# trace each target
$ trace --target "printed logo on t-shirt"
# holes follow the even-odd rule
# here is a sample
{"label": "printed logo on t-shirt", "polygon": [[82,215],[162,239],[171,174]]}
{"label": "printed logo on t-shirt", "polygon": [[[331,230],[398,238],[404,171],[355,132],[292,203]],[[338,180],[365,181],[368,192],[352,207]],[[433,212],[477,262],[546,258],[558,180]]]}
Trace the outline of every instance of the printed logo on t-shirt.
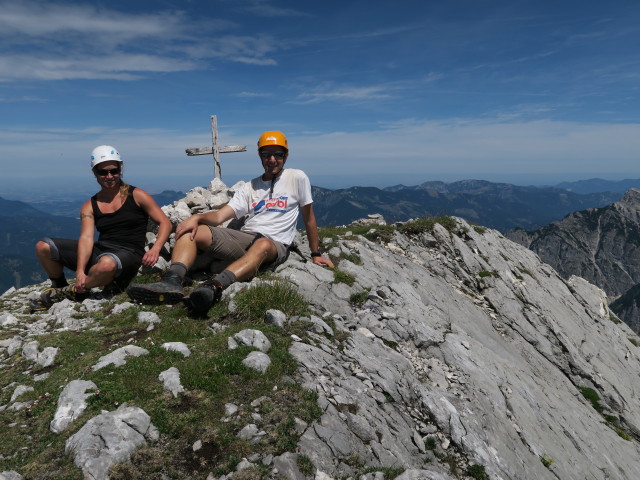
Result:
{"label": "printed logo on t-shirt", "polygon": [[261,211],[282,212],[282,213],[286,212],[288,201],[288,196],[280,196],[282,197],[268,199],[257,202],[252,203],[252,207],[254,215],[260,213]]}

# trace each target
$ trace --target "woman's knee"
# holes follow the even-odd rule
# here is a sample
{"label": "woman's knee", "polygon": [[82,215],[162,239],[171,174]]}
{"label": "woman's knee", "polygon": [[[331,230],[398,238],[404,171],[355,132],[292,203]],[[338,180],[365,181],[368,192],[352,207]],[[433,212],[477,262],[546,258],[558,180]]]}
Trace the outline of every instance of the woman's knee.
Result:
{"label": "woman's knee", "polygon": [[110,257],[105,255],[105,256],[101,257],[98,261],[92,268],[96,273],[109,274],[116,274],[117,272],[118,266],[114,260]]}
{"label": "woman's knee", "polygon": [[46,242],[41,240],[37,242],[35,248],[36,254],[38,257],[47,258],[51,258],[51,249],[50,245]]}

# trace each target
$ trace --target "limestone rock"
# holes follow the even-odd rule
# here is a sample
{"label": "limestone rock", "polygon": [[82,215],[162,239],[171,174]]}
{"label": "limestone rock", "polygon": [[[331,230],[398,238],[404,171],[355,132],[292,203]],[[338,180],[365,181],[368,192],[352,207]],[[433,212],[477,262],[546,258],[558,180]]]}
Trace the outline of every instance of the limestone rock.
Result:
{"label": "limestone rock", "polygon": [[99,358],[98,362],[92,367],[93,371],[99,370],[109,365],[113,365],[117,367],[125,364],[127,355],[137,357],[143,355],[147,355],[149,351],[141,347],[133,345],[127,345]]}
{"label": "limestone rock", "polygon": [[146,444],[148,440],[156,440],[158,434],[149,417],[142,409],[124,404],[115,411],[103,413],[91,419],[76,433],[68,439],[65,445],[65,452],[73,456],[75,464],[82,469],[85,477],[94,480],[108,480],[108,470],[115,463],[128,461],[134,450]]}
{"label": "limestone rock", "polygon": [[249,368],[256,370],[264,374],[268,368],[271,364],[270,358],[264,353],[256,351],[252,351],[242,362],[242,364]]}
{"label": "limestone rock", "polygon": [[66,385],[59,397],[56,411],[54,415],[54,419],[50,422],[50,430],[55,433],[59,433],[63,431],[76,419],[80,416],[87,406],[86,399],[95,394],[95,392],[85,393],[89,390],[97,390],[97,386],[92,381],[78,380],[73,380]]}
{"label": "limestone rock", "polygon": [[180,382],[180,374],[178,369],[174,367],[170,367],[170,368],[160,373],[158,378],[163,384],[164,388],[172,393],[174,397],[177,397],[179,393],[186,391]]}

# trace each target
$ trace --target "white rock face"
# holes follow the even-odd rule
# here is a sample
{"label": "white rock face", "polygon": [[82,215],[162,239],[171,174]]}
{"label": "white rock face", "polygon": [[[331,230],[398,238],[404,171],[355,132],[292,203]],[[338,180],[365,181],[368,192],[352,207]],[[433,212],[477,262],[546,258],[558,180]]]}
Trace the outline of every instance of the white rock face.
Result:
{"label": "white rock face", "polygon": [[180,374],[178,368],[172,367],[162,372],[161,372],[158,378],[163,384],[164,388],[172,393],[174,397],[177,397],[179,393],[186,391],[180,382]]}
{"label": "white rock face", "polygon": [[75,434],[68,439],[65,445],[65,453],[73,455],[75,464],[82,469],[86,478],[98,480],[108,480],[108,470],[115,463],[128,461],[134,450],[146,444],[148,440],[154,440],[158,438],[158,432],[150,422],[150,418],[144,411],[137,407],[129,407],[124,404],[114,412],[105,412],[91,419]]}
{"label": "white rock face", "polygon": [[[245,329],[235,334],[233,338],[237,341],[247,346],[250,346],[256,348],[262,352],[267,352],[271,347],[271,343],[265,335],[261,331],[253,329]],[[232,349],[237,347],[229,347]]]}
{"label": "white rock face", "polygon": [[264,374],[268,368],[271,364],[271,361],[267,354],[261,352],[253,351],[242,361],[242,364],[249,368],[256,370]]}
{"label": "white rock face", "polygon": [[[66,385],[59,397],[57,409],[50,424],[50,430],[55,433],[59,433],[63,431],[76,419],[80,416],[87,406],[86,399],[95,394],[97,387],[94,382],[82,380],[73,380]],[[88,389],[95,392],[86,393]]]}
{"label": "white rock face", "polygon": [[143,355],[147,355],[149,351],[141,347],[133,345],[127,345],[116,350],[100,358],[96,364],[92,367],[93,371],[99,370],[109,365],[120,366],[124,365],[126,362],[126,357],[131,356],[137,357]]}

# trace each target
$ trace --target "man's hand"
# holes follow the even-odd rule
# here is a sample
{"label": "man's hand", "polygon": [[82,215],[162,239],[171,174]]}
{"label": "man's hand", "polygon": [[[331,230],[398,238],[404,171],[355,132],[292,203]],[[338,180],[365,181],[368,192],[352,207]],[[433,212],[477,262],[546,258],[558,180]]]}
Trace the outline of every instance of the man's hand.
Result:
{"label": "man's hand", "polygon": [[190,240],[194,240],[199,224],[199,215],[197,214],[188,218],[179,224],[176,228],[176,240],[185,234],[190,233]]}
{"label": "man's hand", "polygon": [[76,274],[76,279],[75,286],[76,290],[80,293],[83,293],[87,291],[86,287],[85,286],[87,278],[87,276],[84,271],[77,271]]}
{"label": "man's hand", "polygon": [[334,269],[334,265],[330,259],[322,256],[313,256],[312,259],[313,263],[320,266],[326,266]]}

